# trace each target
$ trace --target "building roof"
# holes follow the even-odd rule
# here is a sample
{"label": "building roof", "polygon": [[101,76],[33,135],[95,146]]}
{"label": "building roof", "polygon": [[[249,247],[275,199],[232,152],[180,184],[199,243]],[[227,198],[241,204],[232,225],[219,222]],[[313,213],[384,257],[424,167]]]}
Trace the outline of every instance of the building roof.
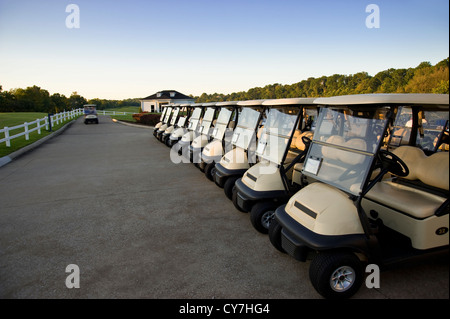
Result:
{"label": "building roof", "polygon": [[183,94],[175,90],[163,90],[142,99],[143,100],[165,100],[169,99],[174,100],[185,100],[187,99],[194,100],[193,98]]}

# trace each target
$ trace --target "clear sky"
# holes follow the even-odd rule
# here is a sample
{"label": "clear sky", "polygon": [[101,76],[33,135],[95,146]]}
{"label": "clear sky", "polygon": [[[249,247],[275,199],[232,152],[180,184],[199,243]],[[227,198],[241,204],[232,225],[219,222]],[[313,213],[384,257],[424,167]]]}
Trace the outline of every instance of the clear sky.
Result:
{"label": "clear sky", "polygon": [[[386,69],[416,67],[420,62],[428,61],[434,64],[449,56],[449,0],[308,0],[151,0],[147,1],[129,0],[0,0],[0,85],[6,90],[36,85],[52,93],[59,93],[69,96],[74,90],[86,98],[124,99],[145,97],[160,90],[173,89],[189,95],[238,92],[275,83],[292,84],[309,78],[339,74],[352,74],[363,71],[373,75]],[[376,13],[365,11],[368,4],[376,4],[379,9],[379,28],[367,28],[366,19]],[[79,9],[79,28],[67,28],[66,19],[73,17],[73,11],[65,12],[68,4],[76,4]]]}

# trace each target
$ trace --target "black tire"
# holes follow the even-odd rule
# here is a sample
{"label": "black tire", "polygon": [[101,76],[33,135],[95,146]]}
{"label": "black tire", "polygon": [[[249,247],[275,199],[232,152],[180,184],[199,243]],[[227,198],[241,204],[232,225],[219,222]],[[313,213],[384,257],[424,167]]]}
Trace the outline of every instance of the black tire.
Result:
{"label": "black tire", "polygon": [[254,204],[250,212],[250,219],[253,226],[259,233],[267,234],[269,230],[270,225],[273,220],[275,211],[278,206],[276,202],[267,201],[269,202],[259,202]]}
{"label": "black tire", "polygon": [[233,176],[229,177],[228,177],[224,184],[224,192],[228,199],[232,200],[233,186],[234,186],[236,181],[239,177]]}
{"label": "black tire", "polygon": [[286,252],[282,247],[281,242],[281,235],[282,227],[275,218],[274,218],[270,224],[268,232],[270,242],[277,250],[283,253],[287,253]]}
{"label": "black tire", "polygon": [[211,181],[213,181],[214,176],[215,172],[215,164],[214,162],[206,165],[204,171],[206,177]]}
{"label": "black tire", "polygon": [[232,200],[233,204],[237,210],[244,213],[248,213],[248,212],[244,210],[238,205],[237,200],[237,190],[236,186],[233,186],[232,195]]}
{"label": "black tire", "polygon": [[324,297],[330,299],[344,299],[349,298],[357,292],[363,283],[363,266],[360,260],[355,254],[348,252],[335,251],[333,252],[320,252],[312,261],[309,270],[310,281],[317,292]]}

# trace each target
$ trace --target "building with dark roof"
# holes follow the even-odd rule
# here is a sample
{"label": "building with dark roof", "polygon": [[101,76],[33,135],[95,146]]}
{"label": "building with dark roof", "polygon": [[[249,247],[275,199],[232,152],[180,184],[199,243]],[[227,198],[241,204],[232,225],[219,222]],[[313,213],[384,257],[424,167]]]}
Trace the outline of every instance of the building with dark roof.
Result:
{"label": "building with dark roof", "polygon": [[161,112],[162,106],[173,103],[180,104],[191,104],[195,102],[195,99],[192,98],[177,91],[173,90],[163,90],[144,98],[140,100],[141,102],[141,108],[142,112]]}

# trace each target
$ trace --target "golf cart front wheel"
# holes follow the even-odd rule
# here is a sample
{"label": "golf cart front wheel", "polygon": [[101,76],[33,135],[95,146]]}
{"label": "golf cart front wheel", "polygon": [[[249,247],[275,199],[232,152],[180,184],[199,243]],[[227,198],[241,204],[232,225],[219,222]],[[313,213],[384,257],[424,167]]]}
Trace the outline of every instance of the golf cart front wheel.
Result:
{"label": "golf cart front wheel", "polygon": [[232,200],[233,188],[235,184],[236,180],[240,177],[232,176],[230,177],[228,177],[224,185],[224,192],[228,199]]}
{"label": "golf cart front wheel", "polygon": [[261,202],[254,204],[250,212],[250,219],[253,226],[257,231],[264,234],[268,234],[269,227],[274,218],[275,210],[277,208],[277,204],[274,202]]}
{"label": "golf cart front wheel", "polygon": [[312,260],[309,271],[309,274],[311,282],[316,291],[325,298],[334,299],[340,299],[349,298],[355,294],[359,289],[363,281],[363,269],[362,264],[358,257],[352,253],[346,252],[321,252]]}
{"label": "golf cart front wheel", "polygon": [[211,181],[213,181],[215,174],[215,164],[214,162],[212,163],[208,163],[205,167],[204,172],[206,177]]}
{"label": "golf cart front wheel", "polygon": [[275,218],[274,218],[270,224],[268,232],[270,242],[279,252],[286,253],[286,251],[282,248],[281,235],[282,227]]}
{"label": "golf cart front wheel", "polygon": [[232,189],[232,200],[233,204],[238,211],[245,213],[247,213],[247,211],[240,207],[238,203],[238,192],[236,186],[234,185]]}

